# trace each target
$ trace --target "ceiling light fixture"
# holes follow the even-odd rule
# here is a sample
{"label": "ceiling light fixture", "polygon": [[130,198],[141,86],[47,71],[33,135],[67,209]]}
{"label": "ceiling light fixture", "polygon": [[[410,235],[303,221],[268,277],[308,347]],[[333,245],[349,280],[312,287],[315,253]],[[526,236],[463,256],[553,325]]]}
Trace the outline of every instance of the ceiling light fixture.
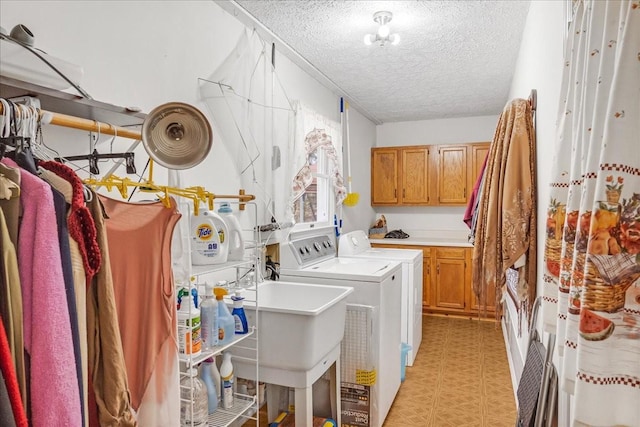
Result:
{"label": "ceiling light fixture", "polygon": [[379,28],[375,34],[366,34],[364,37],[364,41],[365,45],[372,45],[374,42],[379,44],[379,46],[384,46],[388,42],[396,46],[400,41],[400,36],[397,34],[390,34],[390,30],[388,24],[394,15],[388,11],[379,11],[373,14],[373,21],[379,24]]}

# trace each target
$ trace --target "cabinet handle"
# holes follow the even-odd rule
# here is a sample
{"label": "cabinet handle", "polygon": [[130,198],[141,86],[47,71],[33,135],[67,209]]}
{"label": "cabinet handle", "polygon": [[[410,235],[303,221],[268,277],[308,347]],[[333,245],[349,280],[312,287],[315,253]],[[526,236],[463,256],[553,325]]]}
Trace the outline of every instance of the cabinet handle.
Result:
{"label": "cabinet handle", "polygon": [[406,196],[406,191],[407,190],[403,189],[403,198],[407,197]]}
{"label": "cabinet handle", "polygon": [[398,197],[397,196],[397,189],[394,189],[394,198]]}
{"label": "cabinet handle", "polygon": [[437,274],[439,274],[439,264],[437,264]]}

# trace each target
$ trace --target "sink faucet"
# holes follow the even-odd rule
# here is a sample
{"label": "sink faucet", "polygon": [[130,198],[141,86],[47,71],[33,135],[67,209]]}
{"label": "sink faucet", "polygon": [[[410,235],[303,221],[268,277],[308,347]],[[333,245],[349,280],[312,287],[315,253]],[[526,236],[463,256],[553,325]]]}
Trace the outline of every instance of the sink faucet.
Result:
{"label": "sink faucet", "polygon": [[279,275],[278,268],[280,264],[276,262],[272,261],[271,256],[267,254],[266,258],[267,258],[265,265],[268,275],[267,279],[272,280],[277,280],[279,279]]}

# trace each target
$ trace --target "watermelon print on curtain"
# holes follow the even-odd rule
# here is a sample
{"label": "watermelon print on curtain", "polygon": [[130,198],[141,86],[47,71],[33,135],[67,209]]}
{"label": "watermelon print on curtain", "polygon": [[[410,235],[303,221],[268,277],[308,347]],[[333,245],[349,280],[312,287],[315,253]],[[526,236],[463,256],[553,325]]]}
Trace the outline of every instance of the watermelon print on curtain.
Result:
{"label": "watermelon print on curtain", "polygon": [[557,126],[556,149],[546,223],[544,291],[544,326],[547,331],[556,334],[560,359],[560,382],[562,389],[572,395],[571,426],[640,426],[640,0],[628,1],[577,1],[567,43],[561,102]]}

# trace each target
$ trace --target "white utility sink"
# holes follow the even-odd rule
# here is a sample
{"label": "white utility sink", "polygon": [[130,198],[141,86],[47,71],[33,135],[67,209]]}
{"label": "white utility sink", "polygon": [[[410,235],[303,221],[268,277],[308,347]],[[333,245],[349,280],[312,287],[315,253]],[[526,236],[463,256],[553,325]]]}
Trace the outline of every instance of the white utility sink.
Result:
{"label": "white utility sink", "polygon": [[[269,421],[273,421],[278,413],[278,403],[281,397],[288,395],[287,387],[295,387],[295,425],[311,426],[313,410],[312,386],[326,371],[330,371],[331,383],[332,416],[337,420],[341,413],[340,390],[340,345],[344,335],[347,296],[354,290],[350,287],[345,287],[268,281],[258,285],[258,352],[259,380],[267,384],[267,405]],[[252,370],[242,358],[242,349],[232,348],[233,354],[240,356],[233,362],[237,377],[255,380]],[[249,324],[255,325],[255,307],[245,303],[245,310]],[[245,295],[246,299],[255,301],[255,291],[248,290]]]}
{"label": "white utility sink", "polygon": [[[259,320],[258,325],[259,347],[259,364],[260,368],[268,367],[294,371],[308,371],[314,367],[343,340],[346,311],[346,298],[354,289],[349,287],[330,286],[283,282],[266,281],[258,285]],[[245,309],[250,324],[254,324],[255,310],[247,303]],[[255,294],[249,290],[244,297],[255,300]]]}

